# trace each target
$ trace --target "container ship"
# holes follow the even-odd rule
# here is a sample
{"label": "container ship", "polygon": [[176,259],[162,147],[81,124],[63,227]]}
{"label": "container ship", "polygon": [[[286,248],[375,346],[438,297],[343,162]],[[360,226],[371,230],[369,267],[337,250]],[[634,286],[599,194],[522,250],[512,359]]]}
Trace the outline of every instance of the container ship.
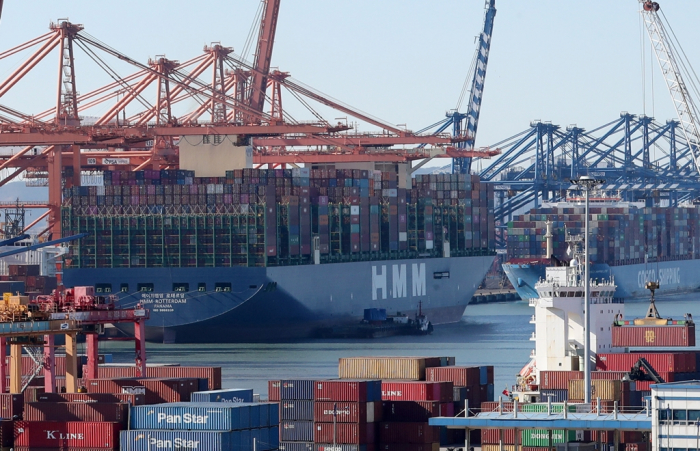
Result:
{"label": "container ship", "polygon": [[[687,292],[700,289],[700,237],[697,233],[700,228],[700,211],[697,206],[659,207],[646,207],[642,202],[625,202],[605,194],[590,198],[589,227],[592,239],[590,245],[591,277],[600,280],[612,277],[617,287],[614,297],[624,299],[644,297],[646,293],[645,286],[648,281],[659,281],[664,293]],[[578,233],[582,235],[584,230],[585,206],[581,198],[571,198],[565,202],[545,203],[525,214],[514,217],[507,227],[507,261],[503,266],[505,274],[523,300],[535,299],[539,296],[534,288],[538,280],[544,279],[547,265],[570,260],[571,244],[567,242],[567,234]],[[551,232],[547,233],[549,221]]]}
{"label": "container ship", "polygon": [[457,322],[494,259],[493,189],[473,175],[421,175],[399,182],[398,171],[299,168],[295,169],[238,169],[225,172],[225,177],[197,177],[193,171],[105,171],[102,185],[65,189],[62,211],[63,236],[86,232],[90,235],[72,243],[64,259],[63,282],[66,287],[92,285],[98,294],[116,296],[123,307],[141,304],[152,311],[146,332],[150,341],[179,342],[219,342],[290,339],[312,335],[317,328],[358,323],[367,307],[414,315],[420,305],[433,324]]}

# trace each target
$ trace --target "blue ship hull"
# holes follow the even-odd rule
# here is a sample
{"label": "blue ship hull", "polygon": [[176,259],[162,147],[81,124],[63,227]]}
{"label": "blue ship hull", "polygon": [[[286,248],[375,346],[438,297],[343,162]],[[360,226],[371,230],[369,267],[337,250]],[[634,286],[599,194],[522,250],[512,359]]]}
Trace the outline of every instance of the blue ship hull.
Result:
{"label": "blue ship hull", "polygon": [[147,340],[154,341],[197,343],[262,341],[310,337],[318,328],[357,323],[363,316],[365,308],[384,308],[391,314],[398,312],[413,314],[421,301],[423,311],[434,325],[460,321],[465,309],[493,261],[493,256],[461,257],[374,261],[277,267],[183,268],[145,268],[65,269],[63,278],[65,286],[87,286],[108,287],[119,299],[119,304],[126,307],[142,304],[151,311],[147,325]]}
{"label": "blue ship hull", "polygon": [[[608,279],[612,276],[617,287],[615,297],[625,299],[646,297],[649,293],[645,286],[647,281],[660,281],[661,293],[679,293],[700,290],[700,260],[680,260],[676,261],[670,261],[617,266],[610,266],[606,264],[592,264],[590,274],[592,279]],[[534,287],[538,280],[545,278],[546,265],[541,263],[523,264],[504,263],[502,266],[507,277],[520,296],[524,300],[539,298]]]}

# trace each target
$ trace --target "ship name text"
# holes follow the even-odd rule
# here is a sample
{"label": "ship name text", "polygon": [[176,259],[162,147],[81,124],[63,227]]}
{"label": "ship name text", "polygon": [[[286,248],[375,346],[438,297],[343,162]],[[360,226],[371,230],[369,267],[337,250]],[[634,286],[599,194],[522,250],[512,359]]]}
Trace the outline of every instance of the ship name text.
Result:
{"label": "ship name text", "polygon": [[[391,272],[388,270],[387,265],[376,266],[372,266],[372,300],[377,300],[380,295],[382,299],[387,299],[388,293],[394,298],[406,298],[408,295],[408,275],[407,264],[395,264],[391,266]],[[425,263],[415,263],[411,265],[411,296],[426,296],[426,267]],[[391,286],[388,282],[389,274],[391,277]],[[390,292],[387,288],[391,288]]]}
{"label": "ship name text", "polygon": [[647,281],[658,281],[662,287],[663,286],[674,284],[680,284],[680,267],[675,267],[673,268],[662,268],[658,270],[658,276],[656,269],[642,270],[638,271],[638,288],[644,288]]}

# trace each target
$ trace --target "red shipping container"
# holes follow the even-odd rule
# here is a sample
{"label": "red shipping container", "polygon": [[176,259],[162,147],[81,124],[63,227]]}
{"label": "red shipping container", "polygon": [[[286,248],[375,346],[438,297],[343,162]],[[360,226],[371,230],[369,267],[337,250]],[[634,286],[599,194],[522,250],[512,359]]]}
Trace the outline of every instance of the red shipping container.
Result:
{"label": "red shipping container", "polygon": [[370,423],[382,421],[382,402],[363,403],[337,401],[339,402],[320,402],[316,401],[314,404],[314,421],[320,423],[332,423],[335,417],[335,422],[346,423]]}
{"label": "red shipping container", "polygon": [[382,400],[424,401],[431,401],[450,402],[453,397],[453,384],[450,382],[433,382],[411,381],[402,381],[400,382],[382,382]]}
{"label": "red shipping container", "polygon": [[385,422],[404,422],[421,423],[428,422],[429,418],[438,417],[441,413],[441,405],[439,402],[425,401],[385,401],[383,404],[383,417]]}
{"label": "red shipping container", "polygon": [[0,420],[0,446],[4,449],[8,449],[13,447],[14,439],[14,422],[11,420]]}
{"label": "red shipping container", "polygon": [[[481,444],[500,444],[500,431],[497,429],[481,429]],[[512,429],[503,429],[503,443],[506,445],[515,445],[515,431]]]}
{"label": "red shipping container", "polygon": [[650,448],[650,444],[647,442],[643,442],[639,443],[626,443],[625,446],[625,451],[648,451]]}
{"label": "red shipping container", "polygon": [[[33,386],[27,386],[23,392],[24,402],[31,402],[36,401],[38,395],[43,394],[45,390],[43,386],[39,387]],[[9,387],[9,382],[6,386]]]}
{"label": "red shipping container", "polygon": [[0,418],[9,419],[18,419],[22,417],[24,398],[23,394],[16,394],[2,393],[0,396]]}
{"label": "red shipping container", "polygon": [[[635,381],[635,391],[647,391],[651,390],[650,386],[658,382],[650,381]],[[665,382],[674,382],[674,373],[658,373],[660,377],[664,379]]]}
{"label": "red shipping container", "polygon": [[[314,423],[314,443],[359,444],[373,444],[376,440],[376,433],[377,423],[336,423]],[[335,431],[335,440],[334,437],[334,429]]]}
{"label": "red shipping container", "polygon": [[476,385],[480,385],[480,371],[479,367],[467,367],[448,366],[444,367],[440,367],[426,368],[426,381],[437,382],[452,382],[454,386],[460,387],[464,387]]}
{"label": "red shipping container", "polygon": [[314,386],[314,400],[319,401],[342,401],[367,402],[368,398],[368,381],[363,381],[342,380],[338,381],[317,381]]}
{"label": "red shipping container", "polygon": [[454,405],[453,401],[448,403],[441,403],[440,406],[440,416],[445,417],[454,417],[455,411]]}
{"label": "red shipping container", "polygon": [[696,343],[695,336],[695,329],[694,324],[687,324],[685,325],[647,326],[614,326],[612,329],[612,345],[616,347],[694,347]]}
{"label": "red shipping container", "polygon": [[161,379],[154,378],[132,379],[123,378],[125,379],[96,379],[87,381],[85,385],[89,393],[124,393],[145,394],[145,398],[146,404],[164,403],[171,402],[189,402],[191,393],[198,391],[198,379],[177,379],[173,378]]}
{"label": "red shipping container", "polygon": [[268,382],[268,401],[273,402],[277,402],[281,401],[281,394],[280,390],[281,382],[280,380],[272,380]]}
{"label": "red shipping container", "polygon": [[[629,371],[640,358],[645,358],[650,365],[658,372],[695,372],[695,368],[694,353],[621,353],[619,354],[598,354],[597,358],[596,369],[600,371]],[[693,360],[691,363],[688,354],[693,355]]]}
{"label": "red shipping container", "polygon": [[71,402],[94,403],[125,403],[133,405],[145,405],[145,395],[136,394],[108,393],[45,393],[36,395],[36,402]]}
{"label": "red shipping container", "polygon": [[118,440],[121,427],[118,423],[102,422],[39,422],[17,421],[14,425],[14,447],[50,448],[52,449],[81,448],[115,450],[119,447]]}
{"label": "red shipping container", "polygon": [[427,423],[417,423],[413,422],[397,423],[385,423],[380,423],[379,432],[379,443],[416,443],[414,444],[439,442],[440,436],[438,427],[432,427]]}
{"label": "red shipping container", "polygon": [[569,386],[569,380],[583,379],[583,372],[579,371],[541,371],[539,377],[539,384],[541,389],[545,389],[568,390]]}
{"label": "red shipping container", "polygon": [[[221,383],[221,367],[201,367],[179,366],[147,366],[146,371],[146,377],[153,378],[206,378],[208,381],[208,390],[217,390],[222,388]],[[98,378],[104,379],[117,378],[132,378],[137,377],[135,366],[98,366]]]}
{"label": "red shipping container", "polygon": [[117,422],[125,425],[128,415],[128,404],[124,403],[108,403],[62,402],[51,403],[47,402],[32,402],[24,404],[24,412],[23,419],[26,421],[77,421],[100,422]]}
{"label": "red shipping container", "polygon": [[382,451],[439,451],[440,447],[439,443],[420,444],[390,443],[383,443],[379,444],[377,450]]}
{"label": "red shipping container", "polygon": [[[628,371],[591,371],[591,380],[622,380],[624,376],[630,375]],[[580,378],[583,379],[583,377]]]}

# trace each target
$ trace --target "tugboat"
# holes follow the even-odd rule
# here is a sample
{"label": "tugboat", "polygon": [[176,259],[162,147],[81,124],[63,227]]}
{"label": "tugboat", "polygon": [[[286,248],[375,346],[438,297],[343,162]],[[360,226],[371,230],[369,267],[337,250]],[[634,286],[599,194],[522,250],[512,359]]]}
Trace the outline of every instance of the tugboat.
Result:
{"label": "tugboat", "polygon": [[422,302],[419,302],[419,307],[414,318],[400,312],[392,316],[387,316],[385,309],[369,308],[364,310],[364,318],[358,325],[350,326],[324,328],[319,331],[319,336],[323,338],[379,338],[400,335],[428,335],[433,333],[433,326],[426,316],[422,312]]}

